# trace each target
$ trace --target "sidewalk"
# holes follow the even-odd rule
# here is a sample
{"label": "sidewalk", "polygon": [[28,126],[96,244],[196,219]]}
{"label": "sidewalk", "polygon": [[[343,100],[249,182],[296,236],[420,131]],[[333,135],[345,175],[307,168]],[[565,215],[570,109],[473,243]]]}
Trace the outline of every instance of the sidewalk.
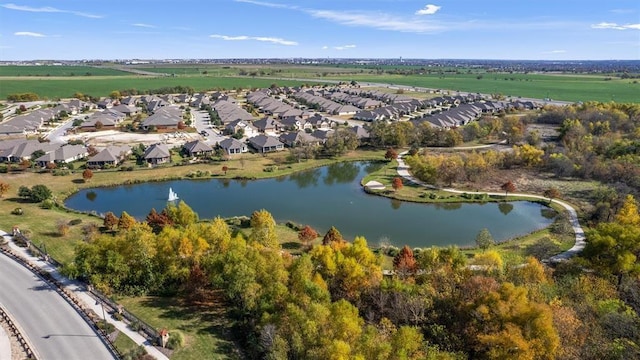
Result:
{"label": "sidewalk", "polygon": [[[565,261],[581,252],[586,247],[586,239],[584,231],[580,224],[576,210],[569,204],[563,201],[553,198],[552,202],[560,205],[568,211],[571,225],[574,231],[575,237],[575,242],[572,248],[566,251],[551,257],[543,261],[554,263]],[[409,153],[406,151],[399,154],[397,161],[398,162],[397,173],[406,180],[415,184],[432,189],[436,189],[453,193],[484,194],[492,196],[504,196],[504,193],[488,192],[481,192],[465,191],[448,188],[441,188],[425,183],[414,177],[410,174],[408,164],[407,166],[402,157]],[[546,197],[537,195],[520,193],[513,193],[509,195],[542,200],[548,200]]]}
{"label": "sidewalk", "polygon": [[[169,358],[156,348],[144,337],[138,333],[130,329],[124,322],[115,320],[104,311],[103,305],[88,294],[86,290],[85,284],[63,277],[53,265],[29,254],[26,249],[18,246],[12,241],[9,241],[9,246],[12,251],[36,267],[42,269],[51,274],[53,278],[60,282],[64,288],[73,293],[83,306],[90,309],[101,318],[114,325],[120,332],[133,340],[136,344],[144,346],[148,354],[159,360],[169,360]],[[3,348],[1,340],[3,334],[0,334],[0,360],[4,360],[2,357]],[[6,232],[0,230],[0,235],[7,240],[11,238]],[[104,313],[107,317],[102,317]],[[11,358],[9,353],[9,359]]]}
{"label": "sidewalk", "polygon": [[9,336],[6,332],[2,326],[0,326],[0,360],[11,360],[11,345]]}

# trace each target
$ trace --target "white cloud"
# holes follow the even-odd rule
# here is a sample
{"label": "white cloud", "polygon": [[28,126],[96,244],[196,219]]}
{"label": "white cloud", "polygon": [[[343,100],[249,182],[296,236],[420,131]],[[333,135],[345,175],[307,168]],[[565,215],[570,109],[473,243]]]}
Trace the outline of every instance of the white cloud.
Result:
{"label": "white cloud", "polygon": [[543,54],[563,54],[568,52],[565,50],[553,50],[549,51],[543,52]]}
{"label": "white cloud", "polygon": [[422,9],[416,11],[415,14],[416,15],[432,15],[434,14],[441,9],[441,6],[434,5],[432,4],[428,4]]}
{"label": "white cloud", "polygon": [[150,28],[156,28],[156,26],[148,24],[142,23],[135,23],[130,25],[137,27]]}
{"label": "white cloud", "polygon": [[268,42],[288,46],[294,46],[299,44],[295,41],[291,41],[280,38],[270,37],[248,36],[243,35],[239,36],[229,36],[225,35],[213,34],[208,37],[221,39],[227,41],[242,41],[251,40],[255,41]]}
{"label": "white cloud", "polygon": [[640,30],[640,24],[629,24],[623,25],[615,23],[602,22],[600,23],[591,25],[591,28],[598,29],[605,29],[626,30],[631,29],[636,30]]}
{"label": "white cloud", "polygon": [[322,47],[323,50],[327,50],[329,47],[325,45],[325,46]]}
{"label": "white cloud", "polygon": [[267,2],[251,0],[235,0],[235,2],[252,4],[255,5],[274,8],[296,9],[299,8],[296,6],[288,5],[284,4],[280,4]]}
{"label": "white cloud", "polygon": [[349,49],[356,48],[356,45],[344,45],[342,46],[338,46],[334,47],[334,49],[339,50],[344,50]]}
{"label": "white cloud", "polygon": [[434,23],[425,21],[393,16],[387,14],[360,12],[342,12],[327,10],[308,10],[307,12],[314,17],[331,21],[348,26],[357,26],[366,27],[384,30],[390,30],[404,32],[424,33],[442,30],[441,26]]}
{"label": "white cloud", "polygon": [[22,31],[24,32],[15,32],[14,35],[19,36],[38,37],[45,37],[47,36],[41,33],[31,32]]}
{"label": "white cloud", "polygon": [[78,16],[90,18],[101,18],[104,16],[92,14],[77,11],[65,10],[47,6],[45,7],[33,7],[9,3],[0,5],[1,6],[8,9],[20,11],[33,12],[56,13],[67,13],[72,14]]}

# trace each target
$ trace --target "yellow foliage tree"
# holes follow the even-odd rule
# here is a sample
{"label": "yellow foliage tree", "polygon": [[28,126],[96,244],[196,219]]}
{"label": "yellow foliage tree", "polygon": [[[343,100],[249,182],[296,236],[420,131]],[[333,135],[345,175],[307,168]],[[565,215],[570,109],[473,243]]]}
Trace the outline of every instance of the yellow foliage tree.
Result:
{"label": "yellow foliage tree", "polygon": [[622,225],[640,226],[640,214],[638,210],[638,205],[634,197],[631,194],[627,195],[623,204],[621,208],[618,212],[615,217],[615,221]]}

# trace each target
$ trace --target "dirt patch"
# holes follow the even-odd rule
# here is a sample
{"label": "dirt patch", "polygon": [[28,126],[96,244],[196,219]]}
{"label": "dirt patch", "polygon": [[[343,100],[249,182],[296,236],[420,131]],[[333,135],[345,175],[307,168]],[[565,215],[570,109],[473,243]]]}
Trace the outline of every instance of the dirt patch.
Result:
{"label": "dirt patch", "polygon": [[81,140],[87,144],[92,145],[99,148],[111,145],[129,145],[141,143],[147,145],[159,143],[167,144],[170,147],[176,147],[180,146],[186,142],[201,139],[200,135],[193,133],[180,132],[168,133],[153,133],[147,134],[133,133],[129,133],[112,130],[106,130],[108,131],[92,132],[63,136],[61,139],[66,142],[74,140]]}

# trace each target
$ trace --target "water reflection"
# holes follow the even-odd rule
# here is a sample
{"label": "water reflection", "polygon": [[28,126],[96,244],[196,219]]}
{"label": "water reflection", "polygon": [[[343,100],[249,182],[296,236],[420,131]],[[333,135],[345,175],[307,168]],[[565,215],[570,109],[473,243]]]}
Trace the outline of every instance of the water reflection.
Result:
{"label": "water reflection", "polygon": [[93,202],[97,197],[97,193],[94,191],[89,191],[86,193],[86,197],[89,201]]}
{"label": "water reflection", "polygon": [[503,214],[506,215],[508,215],[513,209],[513,205],[510,203],[504,202],[500,202],[498,206],[499,211]]}
{"label": "water reflection", "polygon": [[463,203],[458,202],[455,202],[451,203],[435,203],[433,204],[435,208],[445,210],[457,210],[461,208],[462,208]]}
{"label": "water reflection", "polygon": [[359,168],[356,163],[352,162],[343,162],[334,164],[328,166],[326,175],[324,179],[324,184],[329,185],[353,182],[356,178],[359,172]]}
{"label": "water reflection", "polygon": [[397,210],[401,207],[402,203],[403,202],[397,199],[391,199],[391,208],[395,210]]}
{"label": "water reflection", "polygon": [[310,186],[317,186],[321,173],[320,169],[313,169],[309,170],[303,171],[296,173],[289,176],[289,180],[293,180],[300,189],[309,187]]}

